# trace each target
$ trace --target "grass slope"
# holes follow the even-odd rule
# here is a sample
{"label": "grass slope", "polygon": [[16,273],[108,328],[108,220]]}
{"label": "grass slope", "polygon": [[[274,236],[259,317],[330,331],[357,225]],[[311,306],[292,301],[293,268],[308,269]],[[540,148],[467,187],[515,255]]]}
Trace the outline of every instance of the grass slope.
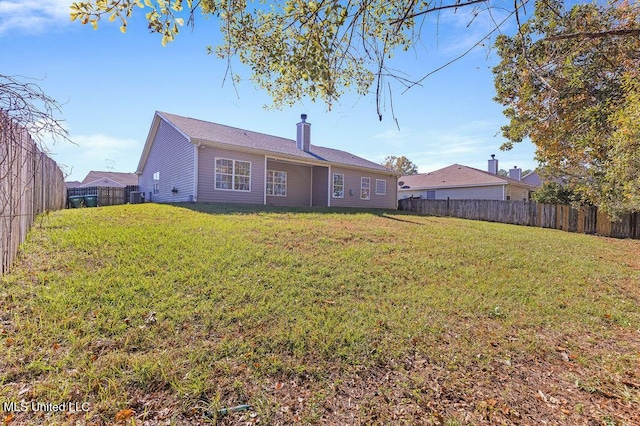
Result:
{"label": "grass slope", "polygon": [[[4,420],[17,424],[45,423],[138,424],[258,423],[263,424],[319,423],[328,424],[637,424],[640,420],[640,242],[599,238],[557,231],[444,218],[420,217],[395,212],[259,209],[234,206],[191,205],[175,206],[147,204],[55,212],[37,222],[12,273],[0,280],[0,402],[86,402],[87,411],[55,413],[44,410],[4,413]],[[221,416],[217,410],[248,403],[250,410]]]}

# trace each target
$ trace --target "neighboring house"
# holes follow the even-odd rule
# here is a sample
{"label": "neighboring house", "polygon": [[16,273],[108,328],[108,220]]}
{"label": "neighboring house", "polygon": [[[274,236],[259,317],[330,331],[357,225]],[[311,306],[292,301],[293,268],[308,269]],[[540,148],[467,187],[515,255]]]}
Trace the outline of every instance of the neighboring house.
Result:
{"label": "neighboring house", "polygon": [[485,171],[463,165],[455,164],[429,173],[403,176],[398,180],[399,187],[398,191],[399,199],[413,197],[429,199],[460,199],[505,200],[529,200],[531,192],[535,190],[533,186],[523,182],[519,179],[521,174],[521,169],[516,168],[509,170],[510,177],[498,175],[498,161],[493,155],[489,162],[489,171]]}
{"label": "neighboring house", "polygon": [[81,182],[77,181],[66,181],[65,184],[67,189],[77,188],[81,186]]}
{"label": "neighboring house", "polygon": [[523,177],[522,178],[522,182],[523,182],[535,187],[535,188],[539,188],[542,184],[542,180],[541,178],[536,171],[532,171],[534,172],[529,173]]}
{"label": "neighboring house", "polygon": [[138,185],[138,176],[134,173],[111,172],[97,171],[90,171],[78,187],[82,188],[99,186],[104,187],[122,187]]}
{"label": "neighboring house", "polygon": [[301,122],[297,124],[297,136],[295,140],[273,136],[162,112],[156,112],[136,172],[139,176],[140,191],[144,193],[147,201],[162,202],[215,202],[248,203],[282,206],[335,206],[346,207],[397,208],[397,179],[400,174],[375,163],[347,152],[311,144],[310,125],[303,113]]}

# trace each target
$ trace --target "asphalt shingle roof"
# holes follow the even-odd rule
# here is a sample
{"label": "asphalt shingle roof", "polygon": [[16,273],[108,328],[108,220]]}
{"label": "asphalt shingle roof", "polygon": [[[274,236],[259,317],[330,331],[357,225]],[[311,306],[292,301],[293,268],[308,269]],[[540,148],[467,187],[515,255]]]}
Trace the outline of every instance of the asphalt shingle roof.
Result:
{"label": "asphalt shingle roof", "polygon": [[138,176],[134,173],[115,172],[95,171],[90,171],[81,183],[81,184],[85,184],[97,181],[104,178],[108,178],[125,186],[132,185],[138,185]]}
{"label": "asphalt shingle roof", "polygon": [[191,118],[184,117],[164,112],[158,112],[162,117],[181,131],[193,141],[223,144],[268,153],[284,155],[304,160],[323,161],[331,163],[377,170],[392,173],[396,173],[381,165],[344,151],[311,144],[308,153],[297,148],[295,140],[270,135]]}
{"label": "asphalt shingle roof", "polygon": [[403,176],[399,180],[399,185],[402,181],[401,189],[410,190],[432,188],[445,188],[467,186],[496,185],[513,184],[524,186],[531,186],[523,182],[507,177],[493,174],[489,172],[466,166],[457,164],[452,165],[432,172],[427,173]]}

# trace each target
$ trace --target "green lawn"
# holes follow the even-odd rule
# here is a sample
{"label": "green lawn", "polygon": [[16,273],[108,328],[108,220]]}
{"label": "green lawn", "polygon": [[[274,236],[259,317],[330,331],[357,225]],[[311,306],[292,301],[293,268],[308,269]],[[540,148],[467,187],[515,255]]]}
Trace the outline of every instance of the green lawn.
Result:
{"label": "green lawn", "polygon": [[[549,230],[446,218],[420,217],[394,211],[266,209],[235,206],[146,204],[55,212],[37,221],[11,274],[0,279],[0,402],[83,403],[87,411],[56,413],[30,410],[1,414],[13,424],[44,423],[142,424],[150,422],[241,424],[469,424],[640,424],[640,241],[608,239]],[[250,409],[219,417],[218,409],[248,404]]]}

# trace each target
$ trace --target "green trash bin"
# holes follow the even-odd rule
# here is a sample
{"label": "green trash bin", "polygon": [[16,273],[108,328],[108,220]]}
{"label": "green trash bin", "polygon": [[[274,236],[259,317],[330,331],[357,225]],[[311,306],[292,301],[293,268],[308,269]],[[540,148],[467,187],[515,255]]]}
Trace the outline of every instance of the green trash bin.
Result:
{"label": "green trash bin", "polygon": [[97,195],[86,195],[88,196],[84,196],[85,205],[88,207],[97,207],[98,205],[98,199]]}
{"label": "green trash bin", "polygon": [[83,206],[84,202],[84,196],[70,196],[69,199],[69,204],[71,208],[79,208]]}

